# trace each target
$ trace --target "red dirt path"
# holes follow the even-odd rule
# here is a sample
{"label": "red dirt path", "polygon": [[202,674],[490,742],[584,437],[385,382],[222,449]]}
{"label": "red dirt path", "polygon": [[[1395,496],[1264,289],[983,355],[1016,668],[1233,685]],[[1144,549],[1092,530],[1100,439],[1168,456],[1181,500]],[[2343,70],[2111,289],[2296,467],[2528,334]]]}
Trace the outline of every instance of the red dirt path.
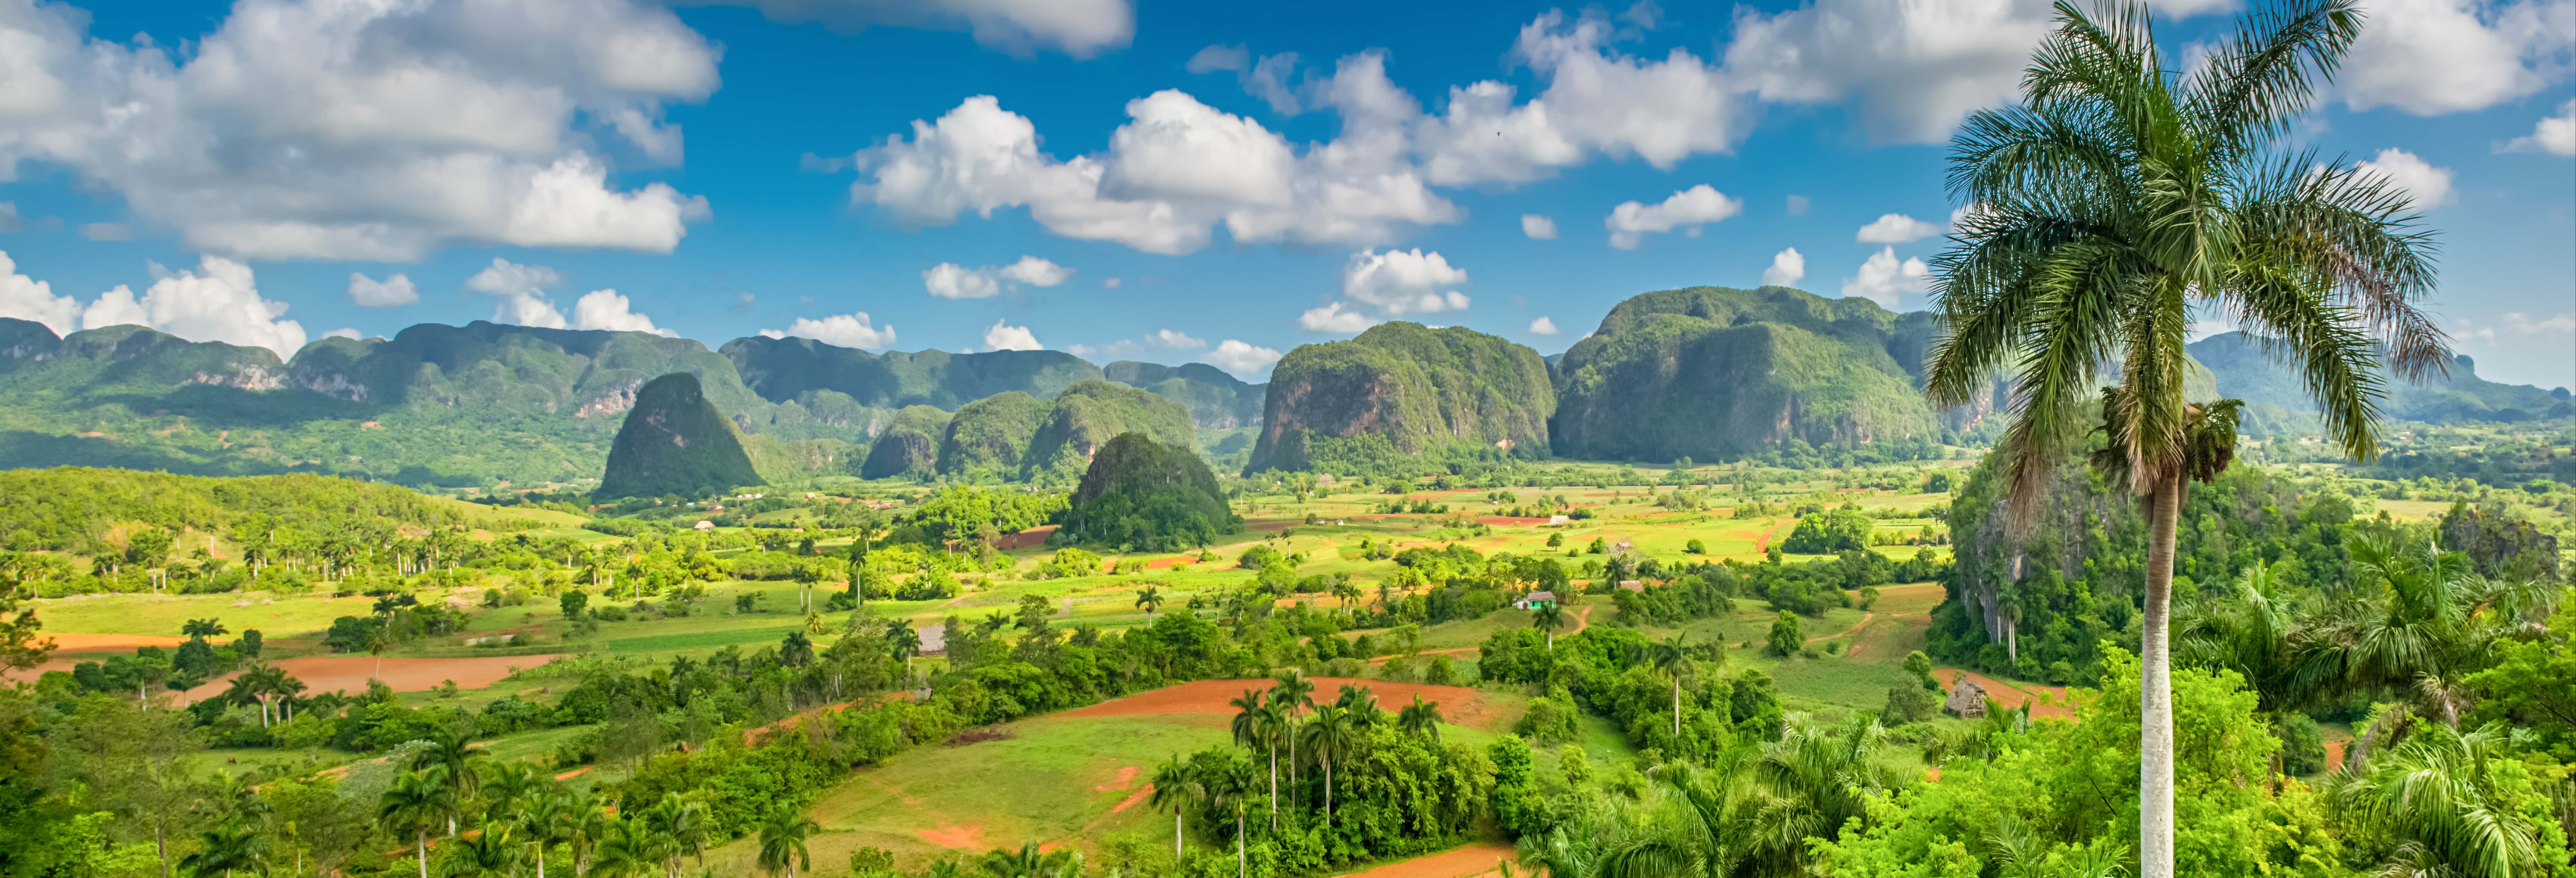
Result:
{"label": "red dirt path", "polygon": [[1496,873],[1499,861],[1516,858],[1513,847],[1497,843],[1481,842],[1449,850],[1393,863],[1339,877],[1344,878],[1466,878]]}
{"label": "red dirt path", "polygon": [[2033,684],[2009,684],[1984,675],[1952,668],[1937,668],[1932,672],[1946,691],[1954,686],[1958,675],[1964,673],[1998,703],[2006,707],[2018,707],[2027,702],[2031,703],[2031,715],[2034,719],[2051,717],[2070,720],[2075,717],[2068,706],[2066,688]]}
{"label": "red dirt path", "polygon": [[[1226,715],[1234,709],[1227,703],[1247,689],[1267,691],[1274,681],[1266,679],[1209,680],[1184,683],[1064,712],[1059,716],[1082,717],[1204,713]],[[1341,685],[1354,682],[1375,693],[1382,709],[1392,710],[1409,703],[1416,694],[1428,702],[1439,703],[1445,720],[1454,725],[1473,727],[1488,719],[1491,712],[1483,692],[1472,688],[1333,677],[1310,677],[1316,699],[1327,700],[1337,696]]]}

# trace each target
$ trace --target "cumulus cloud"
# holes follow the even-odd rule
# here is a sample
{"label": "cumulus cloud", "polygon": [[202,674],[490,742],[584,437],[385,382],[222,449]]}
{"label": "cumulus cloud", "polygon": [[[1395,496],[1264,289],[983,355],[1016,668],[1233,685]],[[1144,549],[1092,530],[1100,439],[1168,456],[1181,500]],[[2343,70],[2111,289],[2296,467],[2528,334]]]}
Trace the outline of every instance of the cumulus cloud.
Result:
{"label": "cumulus cloud", "polygon": [[585,294],[575,303],[574,324],[577,328],[587,330],[635,331],[658,334],[667,337],[677,337],[677,333],[669,329],[656,327],[646,315],[632,311],[628,298],[611,289],[602,289]]}
{"label": "cumulus cloud", "polygon": [[2381,150],[2373,159],[2357,162],[2356,167],[2360,174],[2382,178],[2390,185],[2407,193],[2415,209],[2424,210],[2450,202],[2454,197],[2452,185],[2453,173],[2450,169],[2433,166],[2416,155],[2397,148]]}
{"label": "cumulus cloud", "polygon": [[545,328],[566,328],[567,321],[542,290],[562,284],[561,275],[549,267],[516,264],[496,256],[490,265],[467,279],[466,286],[470,291],[499,297],[492,320],[496,322]]}
{"label": "cumulus cloud", "polygon": [[941,263],[922,272],[925,289],[936,297],[951,299],[968,299],[987,298],[1019,285],[1050,287],[1062,284],[1073,274],[1072,270],[1035,256],[1023,256],[1019,261],[1007,266],[991,266],[969,269],[954,263]]}
{"label": "cumulus cloud", "polygon": [[[1098,347],[1082,344],[1069,345],[1065,350],[1079,357],[1090,358],[1096,356],[1116,358],[1134,356],[1142,353],[1145,347],[1132,340],[1121,339]],[[1203,342],[1198,346],[1204,346]]]}
{"label": "cumulus cloud", "polygon": [[2508,3],[2483,0],[2387,0],[2370,5],[2369,21],[2352,46],[2337,77],[2335,88],[2353,111],[2388,106],[2423,116],[2481,109],[2536,92],[2565,70],[2565,56],[2576,43],[2576,5],[2564,0],[2522,0]]}
{"label": "cumulus cloud", "polygon": [[1441,254],[1417,249],[1406,251],[1391,250],[1381,253],[1368,249],[1352,255],[1345,266],[1341,290],[1347,299],[1367,304],[1389,317],[1467,309],[1471,299],[1453,289],[1441,290],[1468,282],[1466,271],[1451,265]]}
{"label": "cumulus cloud", "polygon": [[1032,332],[1024,326],[1007,326],[1004,321],[998,321],[984,332],[983,341],[986,350],[995,351],[1007,350],[1020,351],[1042,349],[1042,345],[1036,340]]}
{"label": "cumulus cloud", "polygon": [[393,274],[381,281],[373,280],[362,273],[352,272],[345,292],[352,302],[363,307],[385,308],[413,304],[419,298],[416,286],[405,274]]}
{"label": "cumulus cloud", "polygon": [[71,296],[55,296],[49,284],[18,273],[14,260],[4,251],[0,251],[0,316],[42,323],[60,336],[79,330],[78,317],[81,307]]}
{"label": "cumulus cloud", "polygon": [[1891,246],[1869,257],[1859,269],[1856,276],[1845,280],[1842,285],[1842,296],[1868,298],[1891,310],[1897,307],[1899,293],[1923,294],[1929,290],[1931,282],[1928,266],[1919,258],[1908,258],[1899,262]]}
{"label": "cumulus cloud", "polygon": [[1901,214],[1889,213],[1860,228],[1854,237],[1857,242],[1889,244],[1908,243],[1942,233],[1942,227]]}
{"label": "cumulus cloud", "polygon": [[1380,125],[1346,112],[1344,138],[1300,151],[1256,121],[1219,111],[1178,90],[1165,90],[1127,103],[1130,122],[1114,131],[1105,153],[1062,161],[1039,150],[1035,125],[989,96],[970,97],[936,121],[915,121],[911,139],[895,136],[854,156],[863,178],[851,187],[853,202],[875,205],[899,221],[916,225],[947,225],[967,210],[988,218],[996,209],[1024,207],[1049,232],[1076,239],[1114,241],[1149,253],[1182,254],[1206,247],[1220,223],[1238,243],[1374,244],[1396,238],[1399,227],[1457,221],[1459,209],[1431,192],[1404,160],[1401,134],[1355,137],[1354,128]]}
{"label": "cumulus cloud", "polygon": [[1775,255],[1769,267],[1765,269],[1762,276],[1763,284],[1767,286],[1791,286],[1798,282],[1805,274],[1805,258],[1794,248],[1787,248]]}
{"label": "cumulus cloud", "polygon": [[1301,109],[1299,98],[1288,80],[1298,61],[1298,55],[1293,52],[1261,57],[1256,63],[1246,47],[1239,45],[1209,45],[1194,55],[1185,66],[1190,73],[1202,74],[1223,71],[1235,72],[1241,85],[1246,92],[1264,100],[1274,111],[1284,115],[1297,115]]}
{"label": "cumulus cloud", "polygon": [[2563,156],[2576,156],[2576,100],[2571,100],[2561,106],[2557,115],[2545,117],[2536,124],[2532,134],[2516,138],[2501,145],[2498,150],[2512,152],[2540,152]]}
{"label": "cumulus cloud", "polygon": [[1243,378],[1253,378],[1268,371],[1282,356],[1278,350],[1255,346],[1239,340],[1227,339],[1219,343],[1217,347],[1201,357],[1199,361],[1212,365]]}
{"label": "cumulus cloud", "polygon": [[1025,57],[1037,50],[1053,50],[1081,60],[1129,45],[1134,35],[1134,11],[1129,0],[928,0],[924,2],[894,2],[890,0],[682,0],[689,3],[756,7],[771,21],[794,24],[818,23],[838,33],[853,33],[878,25],[938,30],[968,30],[979,44]]}
{"label": "cumulus cloud", "polygon": [[1610,245],[1619,249],[1636,249],[1646,234],[1668,232],[1675,228],[1685,228],[1688,234],[1696,236],[1701,225],[1726,220],[1742,211],[1742,200],[1727,197],[1705,183],[1687,189],[1677,191],[1662,202],[1650,206],[1631,200],[1616,206],[1604,222],[1610,233]]}
{"label": "cumulus cloud", "polygon": [[1931,143],[1944,141],[1967,113],[2014,99],[2032,49],[2050,29],[2051,6],[2048,0],[1962,0],[1937,4],[1903,0],[1818,0],[1771,16],[1740,5],[1734,23],[1735,38],[1725,51],[1725,67],[1733,85],[1772,102],[1823,104],[1850,101],[1867,139],[1880,143]]}
{"label": "cumulus cloud", "polygon": [[212,34],[180,45],[90,39],[85,13],[70,6],[17,3],[0,15],[0,45],[8,46],[13,107],[0,132],[0,179],[22,161],[62,166],[93,188],[117,193],[137,219],[175,229],[187,248],[246,257],[410,260],[451,242],[668,251],[707,210],[705,202],[660,183],[620,190],[607,181],[612,156],[665,165],[679,160],[680,131],[661,120],[670,103],[702,100],[717,88],[719,50],[659,4],[620,0],[508,3],[438,0],[403,3],[242,0]]}
{"label": "cumulus cloud", "polygon": [[1356,334],[1381,321],[1373,319],[1358,311],[1346,308],[1345,303],[1336,300],[1323,306],[1306,310],[1299,317],[1298,324],[1305,331],[1328,334]]}
{"label": "cumulus cloud", "polygon": [[878,349],[888,348],[896,343],[895,328],[889,324],[881,328],[873,325],[869,314],[864,311],[845,315],[832,315],[819,319],[797,318],[787,330],[760,330],[761,335],[768,338],[801,337],[843,347]]}
{"label": "cumulus cloud", "polygon": [[1207,342],[1173,330],[1161,329],[1145,338],[1146,343],[1163,349],[1193,349],[1207,347]]}
{"label": "cumulus cloud", "polygon": [[1532,321],[1528,327],[1528,333],[1551,336],[1560,334],[1560,330],[1554,322],[1548,316],[1540,316]]}
{"label": "cumulus cloud", "polygon": [[1528,214],[1521,217],[1521,227],[1527,237],[1532,239],[1551,240],[1558,238],[1558,230],[1555,222],[1547,216],[1536,214]]}
{"label": "cumulus cloud", "polygon": [[1515,104],[1516,88],[1491,79],[1450,89],[1446,111],[1419,124],[1418,147],[1428,177],[1440,186],[1528,182],[1598,155],[1621,159],[1633,156],[1666,171],[1692,155],[1730,152],[1750,128],[1751,108],[1721,70],[1678,47],[1659,60],[1629,56],[1611,48],[1620,31],[1609,21],[1593,14],[1573,19],[1551,10],[1522,28],[1510,56],[1548,81],[1547,87],[1526,103]]}
{"label": "cumulus cloud", "polygon": [[124,284],[105,292],[83,311],[81,322],[85,330],[125,324],[140,325],[187,339],[268,348],[285,360],[306,343],[308,335],[297,321],[280,319],[290,306],[263,298],[256,287],[252,270],[243,263],[210,255],[201,257],[198,270],[172,273],[154,264],[155,281],[139,298]]}

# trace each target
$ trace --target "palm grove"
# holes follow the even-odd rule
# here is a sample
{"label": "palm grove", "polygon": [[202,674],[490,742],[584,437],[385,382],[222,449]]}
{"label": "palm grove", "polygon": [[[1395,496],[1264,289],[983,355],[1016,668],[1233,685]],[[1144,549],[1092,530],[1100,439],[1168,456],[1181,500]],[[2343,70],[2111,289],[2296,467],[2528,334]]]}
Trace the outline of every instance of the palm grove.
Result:
{"label": "palm grove", "polygon": [[[405,704],[388,689],[318,694],[263,660],[259,634],[192,622],[176,651],[138,650],[0,691],[0,876],[683,876],[738,839],[766,874],[896,875],[891,852],[862,847],[844,863],[815,862],[807,805],[853,770],[973,729],[1191,680],[1240,680],[1223,743],[1153,768],[1149,804],[1172,815],[1171,844],[1074,850],[1025,845],[910,864],[936,878],[1317,876],[1500,833],[1517,843],[1519,868],[1562,878],[1780,876],[2567,875],[2576,805],[2576,616],[2552,540],[2466,504],[2425,525],[2355,515],[2348,499],[2234,462],[2237,403],[2186,396],[2184,335],[2197,308],[2231,317],[2298,372],[2340,451],[2365,462],[2376,453],[2383,382],[2441,368],[2446,344],[2418,306],[2434,287],[2429,242],[2400,191],[2282,143],[2365,23],[2343,0],[2287,0],[2253,10],[2187,74],[2170,72],[2143,7],[2063,5],[2014,106],[1974,115],[1955,142],[1950,184],[1969,212],[1940,268],[1941,337],[1925,385],[1936,405],[1964,404],[2000,373],[2016,388],[2009,429],[1948,510],[1957,563],[1889,562],[1835,534],[1869,532],[1856,511],[1817,511],[1790,538],[1842,555],[1810,564],[1668,563],[1612,555],[1593,580],[1611,595],[1583,624],[1551,601],[1484,641],[1471,668],[1441,655],[1416,671],[1403,655],[1425,626],[1483,617],[1535,589],[1574,590],[1557,559],[1409,547],[1375,600],[1347,579],[1298,573],[1302,557],[1257,545],[1240,559],[1251,581],[1175,608],[1151,585],[1135,596],[1150,622],[1121,630],[1059,626],[1047,599],[945,624],[945,659],[919,663],[920,633],[867,601],[953,596],[959,575],[996,573],[991,538],[1053,520],[1081,544],[1174,550],[1242,528],[1195,455],[1132,433],[1106,443],[1072,498],[950,486],[898,518],[831,509],[819,533],[852,538],[837,556],[779,534],[702,534],[654,523],[697,514],[676,502],[626,501],[614,543],[462,537],[470,515],[322,480],[204,484],[142,474],[111,487],[117,538],[10,506],[13,589],[0,608],[0,664],[27,670],[46,658],[23,597],[75,579],[132,579],[152,589],[224,591],[253,582],[385,593],[323,638],[334,651],[371,653],[461,624],[461,613],[383,588],[472,567],[513,577],[487,601],[558,595],[566,627],[687,613],[718,578],[794,580],[804,625],[774,644],[655,664],[588,656],[521,673],[550,697],[502,697],[477,710]],[[1765,653],[1789,661],[1805,651],[1800,622],[1879,583],[1939,578],[1949,595],[1879,711],[1796,711],[1760,668],[1734,666],[1729,644],[1642,633],[1763,600],[1777,616]],[[1320,686],[1308,669],[1495,687],[1530,696],[1513,734],[1480,746],[1456,741],[1439,701],[1383,705],[1365,685]],[[2079,688],[2065,720],[1989,703],[1977,722],[1935,722],[1933,662]],[[210,744],[376,755],[341,772],[204,770]],[[170,561],[175,535],[218,529],[259,552],[250,566]],[[482,738],[571,728],[543,762],[497,758]],[[1598,765],[1573,741],[1604,720],[1639,756]],[[1095,575],[1102,557],[1067,545],[1026,577]],[[223,695],[178,708],[158,694],[237,670]],[[2329,765],[2319,718],[2350,723],[2340,765]],[[57,569],[65,551],[93,559],[89,570]]]}

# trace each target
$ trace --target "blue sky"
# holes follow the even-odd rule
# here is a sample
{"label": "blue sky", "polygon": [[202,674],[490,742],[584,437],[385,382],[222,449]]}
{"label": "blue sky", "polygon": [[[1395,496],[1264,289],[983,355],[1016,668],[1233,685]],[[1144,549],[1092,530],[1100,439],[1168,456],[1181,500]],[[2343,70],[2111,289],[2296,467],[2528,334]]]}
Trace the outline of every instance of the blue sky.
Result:
{"label": "blue sky", "polygon": [[[632,0],[39,4],[0,0],[0,119],[0,313],[71,327],[140,321],[184,336],[284,348],[338,329],[384,335],[414,323],[494,319],[600,328],[657,328],[711,343],[766,330],[903,350],[1045,345],[1094,359],[1207,360],[1259,381],[1279,352],[1387,318],[1469,326],[1557,352],[1636,292],[1699,284],[1754,286],[1802,261],[1792,286],[1922,308],[1920,269],[1953,211],[1941,188],[1942,145],[1962,114],[2005,100],[2048,11],[2032,0],[1814,0],[1799,4],[1575,7],[1533,3],[1178,4],[1119,0],[755,0],[675,7]],[[2441,241],[2442,289],[2433,306],[2486,377],[2551,386],[2576,384],[2575,0],[2405,0],[2379,4],[2343,75],[2297,135],[2324,155],[2367,160],[2416,193]],[[2179,65],[2233,21],[2230,0],[2160,0],[2160,33]]]}

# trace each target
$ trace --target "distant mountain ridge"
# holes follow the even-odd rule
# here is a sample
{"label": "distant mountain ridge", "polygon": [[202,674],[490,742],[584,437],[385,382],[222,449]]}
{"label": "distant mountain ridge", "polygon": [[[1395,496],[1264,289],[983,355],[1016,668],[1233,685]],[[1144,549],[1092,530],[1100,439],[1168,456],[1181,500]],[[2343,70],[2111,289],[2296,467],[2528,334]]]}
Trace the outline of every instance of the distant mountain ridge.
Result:
{"label": "distant mountain ridge", "polygon": [[1247,469],[1303,470],[1322,466],[1348,472],[1368,468],[1394,455],[1416,456],[1437,449],[1489,449],[1525,455],[1544,452],[1549,442],[1548,418],[1557,406],[1548,366],[1532,348],[1459,326],[1433,329],[1412,322],[1380,323],[1350,340],[1298,346],[1280,360],[1267,387],[1263,420]]}
{"label": "distant mountain ridge", "polygon": [[[57,335],[40,323],[0,317],[0,459],[10,466],[101,465],[208,475],[325,472],[424,486],[539,483],[599,476],[620,421],[648,380],[676,372],[697,377],[705,398],[751,438],[750,453],[767,470],[834,471],[863,465],[868,447],[912,405],[950,409],[1008,391],[1050,398],[1081,382],[1103,380],[1104,370],[1063,352],[874,353],[799,339],[744,338],[712,351],[697,341],[639,332],[549,329],[477,321],[461,326],[420,323],[385,339],[321,338],[283,362],[265,348],[186,340],[134,325]],[[1260,391],[1213,369],[1114,363],[1118,370],[1206,408],[1212,424],[1240,423],[1239,396]]]}
{"label": "distant mountain ridge", "polygon": [[[2434,423],[2465,421],[2521,422],[2576,417],[2567,387],[2548,390],[2529,385],[2510,385],[2487,381],[2476,374],[2474,358],[2464,354],[2454,356],[2445,375],[2435,375],[2420,383],[2389,377],[2382,411],[2390,419]],[[2187,346],[2188,353],[2211,370],[2221,395],[2245,400],[2258,422],[2273,430],[2307,428],[2316,410],[2298,374],[2266,354],[2261,339],[2240,331],[2215,334]]]}

